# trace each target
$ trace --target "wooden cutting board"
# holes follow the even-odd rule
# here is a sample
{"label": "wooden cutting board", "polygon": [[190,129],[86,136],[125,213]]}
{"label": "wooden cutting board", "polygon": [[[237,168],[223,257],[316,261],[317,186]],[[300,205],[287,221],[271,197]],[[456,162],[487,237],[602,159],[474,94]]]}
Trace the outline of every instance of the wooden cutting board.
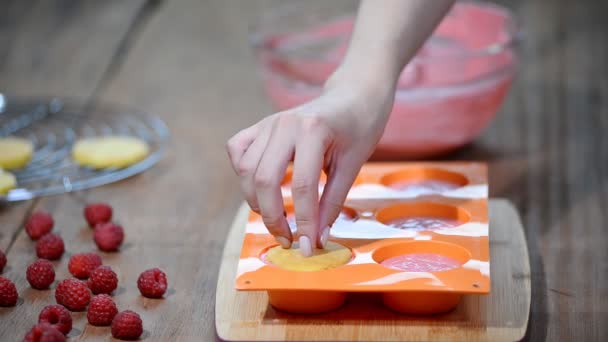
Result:
{"label": "wooden cutting board", "polygon": [[315,315],[292,315],[275,310],[270,306],[265,292],[237,292],[234,287],[235,274],[249,209],[245,205],[239,210],[229,233],[224,251],[217,285],[215,321],[218,339],[226,341],[437,341],[441,340],[470,341],[517,341],[524,337],[528,321],[531,295],[529,258],[522,224],[517,212],[510,202],[500,199],[492,199],[490,205],[491,294],[484,296],[465,296],[457,308],[450,313],[428,317],[405,316],[387,310],[376,295],[364,294],[351,295],[345,305],[337,311]]}

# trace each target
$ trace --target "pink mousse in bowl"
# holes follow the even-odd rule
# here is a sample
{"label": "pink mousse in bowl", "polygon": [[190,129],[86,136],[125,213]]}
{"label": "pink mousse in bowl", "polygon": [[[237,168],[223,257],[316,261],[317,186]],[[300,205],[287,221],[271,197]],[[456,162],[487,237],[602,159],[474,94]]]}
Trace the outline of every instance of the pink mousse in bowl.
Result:
{"label": "pink mousse in bowl", "polygon": [[[492,4],[458,1],[414,59],[404,68],[399,81],[394,104],[388,124],[374,154],[373,159],[417,159],[437,156],[452,151],[473,141],[489,123],[498,110],[511,84],[515,72],[517,59],[513,46],[517,32],[511,13],[504,8]],[[315,98],[321,93],[324,82],[340,63],[346,50],[353,25],[353,15],[340,15],[325,9],[307,9],[282,7],[266,16],[256,28],[253,41],[265,89],[276,111],[286,110]]]}

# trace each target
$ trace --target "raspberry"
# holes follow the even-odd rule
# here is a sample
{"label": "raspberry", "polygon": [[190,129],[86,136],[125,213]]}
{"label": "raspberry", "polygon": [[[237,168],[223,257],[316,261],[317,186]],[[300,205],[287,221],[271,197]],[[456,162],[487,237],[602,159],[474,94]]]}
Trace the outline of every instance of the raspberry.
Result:
{"label": "raspberry", "polygon": [[157,268],[153,268],[145,271],[142,273],[140,275],[137,282],[138,287],[142,295],[149,298],[161,298],[166,291],[167,287],[167,281],[165,273],[161,270]]}
{"label": "raspberry", "polygon": [[98,294],[102,293],[107,294],[111,294],[117,287],[118,279],[116,273],[108,266],[101,266],[92,271],[87,283],[89,287],[94,294]]}
{"label": "raspberry", "polygon": [[42,211],[37,211],[32,214],[28,219],[25,225],[26,232],[32,240],[37,240],[51,231],[54,225],[54,221],[52,217],[49,213]]}
{"label": "raspberry", "polygon": [[72,318],[70,312],[64,307],[60,305],[49,305],[44,308],[40,313],[38,323],[45,323],[49,324],[58,330],[65,335],[66,335],[71,331],[72,327]]}
{"label": "raspberry", "polygon": [[13,282],[6,278],[0,276],[0,307],[4,307],[15,306],[18,298],[18,294],[15,286]]}
{"label": "raspberry", "polygon": [[51,262],[45,259],[38,259],[28,266],[26,273],[26,277],[32,288],[40,290],[46,289],[52,284],[55,279],[55,273],[53,265]]}
{"label": "raspberry", "polygon": [[95,226],[94,238],[95,242],[100,250],[108,252],[118,250],[123,241],[124,237],[124,232],[122,227],[113,223],[103,223]]}
{"label": "raspberry", "polygon": [[84,212],[84,216],[90,227],[94,227],[98,224],[102,223],[106,223],[110,221],[112,217],[112,207],[107,204],[103,203],[93,203],[95,204],[90,204],[85,207]]}
{"label": "raspberry", "polygon": [[62,255],[64,251],[64,244],[62,238],[55,234],[49,233],[44,236],[37,241],[36,246],[36,252],[38,257],[50,260],[54,260],[59,259]]}
{"label": "raspberry", "polygon": [[129,310],[125,310],[114,317],[111,327],[112,336],[117,339],[130,340],[135,340],[139,338],[143,332],[143,328],[142,321],[139,315],[134,312]]}
{"label": "raspberry", "polygon": [[94,253],[80,253],[72,256],[69,261],[68,268],[70,273],[75,277],[81,279],[85,279],[89,277],[91,272],[96,268],[102,265],[102,259],[98,254]]}
{"label": "raspberry", "polygon": [[87,318],[89,323],[95,326],[109,326],[114,318],[118,314],[118,310],[116,305],[110,296],[106,294],[101,294],[93,297],[87,311]]}
{"label": "raspberry", "polygon": [[39,323],[31,328],[31,330],[25,335],[24,342],[62,342],[66,341],[65,336],[57,329],[50,324],[46,323]]}
{"label": "raspberry", "polygon": [[2,250],[0,250],[0,272],[1,274],[3,270],[6,265],[7,261],[7,260],[6,256]]}
{"label": "raspberry", "polygon": [[65,279],[59,283],[55,291],[55,296],[57,303],[62,305],[71,311],[81,311],[85,309],[89,303],[91,296],[89,289],[82,281],[74,279]]}

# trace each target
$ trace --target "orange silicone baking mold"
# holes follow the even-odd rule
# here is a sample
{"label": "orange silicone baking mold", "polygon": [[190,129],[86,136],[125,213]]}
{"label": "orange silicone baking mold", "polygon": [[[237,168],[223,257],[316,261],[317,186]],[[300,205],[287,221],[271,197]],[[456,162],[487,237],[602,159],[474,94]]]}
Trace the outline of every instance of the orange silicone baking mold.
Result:
{"label": "orange silicone baking mold", "polygon": [[[259,215],[250,212],[237,272],[236,289],[248,291],[268,291],[270,304],[284,311],[303,313],[316,313],[335,309],[344,303],[349,292],[375,292],[381,294],[384,303],[388,308],[405,313],[424,314],[443,312],[455,307],[463,294],[488,294],[490,287],[488,225],[487,170],[484,163],[436,163],[370,163],[363,167],[344,205],[344,218],[336,221],[331,230],[330,240],[349,248],[354,256],[347,264],[328,270],[309,272],[289,271],[266,263],[262,258],[268,249],[278,245],[266,229]],[[410,272],[390,268],[379,263],[389,258],[414,253],[419,253],[443,256],[459,263],[457,268],[433,272]],[[390,226],[391,220],[423,217],[454,222],[451,227],[439,225],[432,229],[400,229]],[[394,182],[444,181],[454,185],[448,189],[439,191],[422,191],[418,188],[401,190],[392,188]],[[292,222],[293,208],[288,189],[291,175],[290,169],[284,181],[283,193],[288,219]],[[320,191],[325,180],[323,176],[320,181]]]}

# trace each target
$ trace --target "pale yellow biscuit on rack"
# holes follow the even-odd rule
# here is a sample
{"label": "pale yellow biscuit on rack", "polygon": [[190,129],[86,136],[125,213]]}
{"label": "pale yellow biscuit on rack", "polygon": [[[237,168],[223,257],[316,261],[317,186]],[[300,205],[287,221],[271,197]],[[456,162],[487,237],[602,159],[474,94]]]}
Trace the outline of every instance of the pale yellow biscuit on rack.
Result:
{"label": "pale yellow biscuit on rack", "polygon": [[0,170],[0,195],[2,195],[6,194],[12,189],[16,187],[16,177],[12,174],[8,172],[1,169]]}
{"label": "pale yellow biscuit on rack", "polygon": [[77,141],[73,147],[72,152],[72,158],[79,164],[97,169],[112,168],[121,168],[129,166],[145,159],[149,152],[149,148],[146,142],[138,138],[126,136],[104,136],[102,137],[86,138]]}
{"label": "pale yellow biscuit on rack", "polygon": [[345,264],[351,259],[352,253],[350,249],[336,243],[327,242],[325,249],[315,249],[312,256],[308,257],[303,256],[299,249],[295,248],[285,249],[279,246],[269,249],[266,255],[266,260],[270,263],[278,267],[289,270],[298,271],[317,271],[335,268]]}
{"label": "pale yellow biscuit on rack", "polygon": [[0,168],[7,169],[17,169],[26,166],[31,159],[34,149],[33,143],[26,139],[13,137],[0,138]]}

